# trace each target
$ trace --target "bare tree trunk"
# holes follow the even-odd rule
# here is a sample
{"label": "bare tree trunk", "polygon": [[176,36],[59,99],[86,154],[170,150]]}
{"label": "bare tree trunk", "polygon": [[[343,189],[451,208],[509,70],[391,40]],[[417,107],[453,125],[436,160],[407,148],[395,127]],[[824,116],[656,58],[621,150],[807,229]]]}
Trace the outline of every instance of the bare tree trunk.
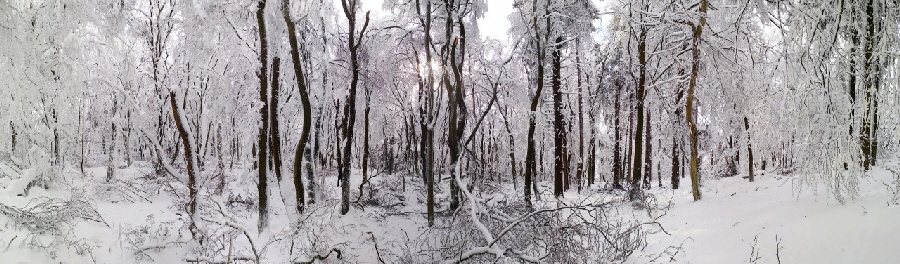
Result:
{"label": "bare tree trunk", "polygon": [[434,79],[432,65],[432,57],[431,48],[432,40],[431,36],[432,14],[432,1],[426,1],[425,10],[421,10],[420,0],[416,0],[416,10],[419,17],[424,17],[423,26],[423,31],[425,35],[424,42],[425,59],[424,63],[417,60],[417,66],[424,64],[426,73],[425,80],[419,80],[419,86],[421,91],[425,91],[424,94],[420,93],[421,104],[420,109],[420,145],[421,175],[426,185],[426,215],[429,227],[433,225],[435,205],[434,188],[435,183],[433,167],[434,161],[434,129],[432,121],[434,120],[433,111],[434,113]]}
{"label": "bare tree trunk", "polygon": [[[537,196],[537,181],[535,177],[537,173],[536,161],[537,155],[534,137],[536,126],[536,120],[539,103],[544,84],[544,62],[546,51],[544,48],[550,34],[545,34],[542,39],[538,36],[539,32],[539,28],[537,20],[537,15],[533,19],[532,29],[535,35],[534,42],[536,49],[537,68],[536,85],[536,91],[532,98],[529,115],[529,125],[527,139],[527,145],[525,163],[525,176],[524,189],[525,201],[528,207],[532,207],[531,197],[533,188],[535,192]],[[550,21],[549,16],[544,16],[545,22],[549,31]],[[539,162],[543,161],[542,156]],[[535,12],[537,7],[533,7]]]}
{"label": "bare tree trunk", "polygon": [[194,156],[193,147],[189,140],[190,136],[184,125],[185,120],[183,120],[179,110],[174,92],[171,90],[169,95],[174,119],[181,140],[184,147],[184,153],[187,165],[189,200],[187,211],[191,219],[189,228],[194,239],[198,238],[198,230],[193,219],[196,212],[197,205],[196,200],[197,189],[196,186],[196,172],[195,165],[196,157]]}
{"label": "bare tree trunk", "polygon": [[[635,112],[633,108],[629,113],[629,124],[627,130],[627,136],[626,134],[628,145],[625,151],[625,155],[623,158],[623,178],[627,183],[631,182],[633,178],[632,171],[631,167],[633,163],[634,145],[634,114]],[[629,108],[634,105],[634,92],[629,95]]]}
{"label": "bare tree trunk", "polygon": [[651,154],[652,150],[652,137],[651,114],[647,113],[646,123],[647,123],[646,133],[647,137],[645,141],[644,161],[643,165],[645,166],[644,188],[650,189],[652,181],[652,158]]}
{"label": "bare tree trunk", "polygon": [[[511,171],[511,176],[514,187],[516,189],[518,188],[517,173],[516,169],[515,148],[515,139],[511,131],[510,125],[508,119],[508,110],[501,111],[503,119],[508,138],[509,149],[509,153],[508,153],[510,161]],[[507,108],[500,108],[503,109],[509,109]]]}
{"label": "bare tree trunk", "polygon": [[876,113],[874,113],[876,96],[875,91],[877,88],[875,79],[881,77],[876,74],[877,63],[874,57],[876,33],[875,28],[874,0],[869,0],[866,6],[866,18],[867,32],[865,40],[863,80],[865,84],[866,110],[863,120],[862,129],[860,137],[863,155],[863,166],[866,170],[870,170],[875,163],[876,158],[874,155],[875,151],[874,138],[875,134],[872,128]]}
{"label": "bare tree trunk", "polygon": [[615,133],[614,140],[613,163],[613,182],[612,189],[623,189],[621,183],[623,176],[622,158],[621,133],[621,95],[622,85],[619,81],[615,83],[616,88],[615,107]]}
{"label": "bare tree trunk", "polygon": [[369,183],[368,166],[369,162],[370,148],[369,142],[370,124],[370,109],[371,91],[369,87],[365,87],[365,98],[364,121],[363,146],[363,154],[361,163],[362,175],[362,181],[359,187],[359,192],[357,200],[358,202],[360,200],[363,194],[364,190],[364,186]]}
{"label": "bare tree trunk", "polygon": [[349,182],[351,163],[353,136],[356,114],[356,97],[359,78],[359,68],[358,51],[367,26],[369,22],[369,13],[367,13],[364,24],[357,39],[355,30],[356,24],[356,12],[359,5],[357,0],[342,0],[341,2],[345,16],[348,20],[348,47],[350,52],[351,72],[351,80],[348,97],[345,102],[343,124],[343,145],[341,168],[339,175],[343,180],[342,193],[341,214],[346,214],[349,210],[349,204],[350,186]]}
{"label": "bare tree trunk", "polygon": [[112,118],[110,119],[111,133],[111,139],[110,148],[108,151],[108,162],[106,182],[111,182],[114,176],[116,162],[116,157],[115,157],[117,137],[116,120],[115,116],[117,112],[117,99],[115,94],[113,94],[113,105],[111,111]]}
{"label": "bare tree trunk", "polygon": [[745,116],[744,118],[745,130],[747,134],[748,142],[747,140],[748,156],[748,161],[747,159],[748,167],[748,177],[750,182],[754,182],[754,166],[753,161],[754,161],[751,141],[748,118]]}
{"label": "bare tree trunk", "polygon": [[278,105],[280,85],[279,79],[280,77],[280,57],[274,57],[272,63],[272,87],[270,103],[269,114],[271,120],[270,125],[270,131],[271,135],[269,147],[271,151],[272,158],[274,165],[273,169],[279,184],[280,184],[282,178],[281,175],[282,164],[281,151],[281,142],[279,130]]}
{"label": "bare tree trunk", "polygon": [[[449,118],[448,145],[450,153],[450,159],[451,179],[455,179],[457,173],[461,173],[456,168],[461,152],[460,146],[466,125],[467,111],[464,100],[465,96],[465,91],[462,80],[462,69],[464,61],[464,48],[465,44],[463,40],[462,46],[459,46],[461,38],[456,38],[451,48],[450,57],[450,62],[454,77],[455,84],[451,85],[447,81],[448,97],[448,112]],[[459,204],[460,191],[455,180],[451,180],[451,193],[450,210],[454,210],[458,208]],[[457,50],[458,46],[462,52],[460,62],[457,62]],[[464,27],[460,21],[460,26],[462,34],[464,34]]]}
{"label": "bare tree trunk", "polygon": [[555,49],[552,54],[553,62],[553,74],[552,83],[554,106],[554,149],[555,153],[554,158],[555,163],[554,170],[554,195],[557,197],[561,196],[563,192],[564,179],[568,178],[568,174],[566,160],[568,154],[566,140],[566,134],[564,118],[562,112],[561,72],[561,61],[562,37],[557,37]]}
{"label": "bare tree trunk", "polygon": [[[293,168],[293,181],[295,189],[296,199],[296,208],[299,213],[302,213],[305,205],[304,193],[304,186],[302,180],[303,151],[307,151],[306,146],[309,139],[310,129],[312,125],[311,106],[306,85],[306,80],[299,54],[299,45],[297,35],[296,27],[289,12],[289,3],[287,0],[283,2],[282,11],[284,20],[287,26],[287,32],[289,43],[291,50],[290,52],[292,61],[293,69],[299,92],[303,111],[303,126],[300,139],[295,150]],[[312,186],[314,183],[311,168],[307,170],[309,179],[310,191],[313,191]],[[310,204],[314,198],[314,193],[310,193]]]}
{"label": "bare tree trunk", "polygon": [[686,121],[688,125],[691,152],[690,157],[690,173],[692,185],[693,200],[697,201],[701,199],[701,195],[699,187],[700,183],[698,152],[698,137],[699,133],[697,129],[693,114],[694,90],[695,90],[697,78],[699,74],[700,60],[700,48],[699,46],[703,28],[706,23],[706,16],[708,0],[701,0],[699,7],[700,17],[699,24],[695,26],[695,30],[692,41],[692,65],[691,74],[689,80],[689,84],[686,105]]}
{"label": "bare tree trunk", "polygon": [[639,67],[640,67],[636,96],[637,102],[635,111],[637,116],[635,121],[633,157],[631,187],[629,194],[629,199],[634,201],[637,197],[637,193],[641,182],[642,174],[641,170],[643,165],[640,161],[642,157],[643,124],[644,118],[644,109],[646,93],[646,73],[647,59],[646,48],[647,30],[641,27],[640,37],[638,45]]}
{"label": "bare tree trunk", "polygon": [[217,167],[216,175],[218,179],[218,182],[215,188],[214,192],[216,195],[220,195],[223,193],[225,185],[225,171],[223,157],[223,143],[221,133],[221,124],[218,124],[216,131],[216,143]]}
{"label": "bare tree trunk", "polygon": [[267,140],[268,140],[267,130],[269,129],[268,110],[268,81],[267,76],[268,56],[265,21],[265,12],[266,0],[259,0],[256,13],[257,23],[260,45],[260,53],[259,57],[261,70],[256,74],[258,74],[260,85],[260,98],[262,105],[260,109],[261,123],[259,131],[257,159],[258,173],[259,214],[259,218],[258,227],[261,232],[268,225],[268,204],[267,181],[266,175],[268,170],[267,166],[268,156]]}
{"label": "bare tree trunk", "polygon": [[[581,46],[580,38],[577,38],[575,50],[577,81],[578,94],[577,99],[578,132],[579,133],[578,160],[576,175],[578,189],[579,193],[582,189],[582,184],[584,173],[584,163],[585,159],[584,146],[584,128],[583,105],[583,97],[582,76],[580,52]],[[591,176],[587,176],[589,177],[588,183],[592,182]]]}
{"label": "bare tree trunk", "polygon": [[680,170],[679,166],[681,162],[679,161],[678,157],[679,157],[676,151],[678,147],[675,135],[673,137],[672,144],[672,148],[671,179],[672,189],[678,189],[680,181],[679,174],[679,170]]}

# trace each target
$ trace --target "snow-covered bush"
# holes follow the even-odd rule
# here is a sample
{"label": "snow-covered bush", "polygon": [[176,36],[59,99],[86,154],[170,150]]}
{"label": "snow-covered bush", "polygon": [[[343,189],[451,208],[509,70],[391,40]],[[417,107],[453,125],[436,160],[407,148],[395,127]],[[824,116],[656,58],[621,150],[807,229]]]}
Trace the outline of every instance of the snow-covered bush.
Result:
{"label": "snow-covered bush", "polygon": [[14,175],[17,170],[14,166],[3,165],[7,178],[0,183],[0,204],[0,223],[5,227],[5,231],[0,235],[0,240],[5,244],[7,248],[16,247],[20,250],[33,252],[44,255],[52,260],[58,257],[64,252],[71,252],[78,255],[90,255],[94,245],[74,235],[77,225],[83,222],[99,223],[105,226],[105,222],[96,209],[94,202],[81,189],[69,187],[69,190],[45,189],[48,184],[40,184],[41,180],[52,178],[48,174],[60,174],[64,172],[47,167],[43,168],[33,167],[23,170],[21,175]]}

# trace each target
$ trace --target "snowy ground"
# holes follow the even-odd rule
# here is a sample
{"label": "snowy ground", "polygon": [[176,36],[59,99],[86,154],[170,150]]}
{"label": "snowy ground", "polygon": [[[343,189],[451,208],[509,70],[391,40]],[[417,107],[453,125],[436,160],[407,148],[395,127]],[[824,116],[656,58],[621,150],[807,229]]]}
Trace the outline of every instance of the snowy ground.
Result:
{"label": "snowy ground", "polygon": [[[900,241],[900,205],[890,203],[894,194],[885,186],[895,180],[893,174],[881,168],[875,168],[866,179],[860,181],[860,196],[843,204],[828,196],[823,187],[816,190],[795,188],[800,184],[800,178],[765,174],[752,183],[739,177],[728,178],[705,182],[703,201],[694,203],[688,189],[675,191],[669,190],[658,192],[662,199],[671,199],[675,205],[659,221],[670,234],[658,233],[649,237],[649,245],[644,256],[628,262],[643,263],[654,259],[658,262],[697,263],[896,263],[900,257],[896,241]],[[664,254],[660,256],[651,255],[664,250],[671,253],[678,252],[674,257]],[[898,166],[893,162],[887,166]]]}
{"label": "snowy ground", "polygon": [[[655,188],[651,191],[659,202],[672,204],[668,212],[654,211],[651,215],[666,214],[658,219],[661,229],[656,225],[644,225],[650,232],[645,249],[631,255],[624,263],[895,263],[900,257],[895,241],[900,241],[900,206],[891,202],[895,194],[889,187],[895,179],[893,173],[878,167],[860,182],[860,196],[841,205],[823,189],[800,188],[802,177],[761,174],[753,184],[737,177],[705,181],[703,201],[693,202],[688,187],[677,190]],[[84,195],[93,199],[102,222],[79,220],[65,230],[67,241],[54,240],[51,235],[30,233],[12,219],[0,215],[0,260],[5,263],[183,263],[187,259],[197,258],[199,253],[190,251],[184,222],[172,195],[151,183],[124,185],[133,189],[121,191],[122,185],[104,184],[105,168],[91,168],[86,177],[70,171],[66,175],[68,190],[86,190]],[[437,253],[420,250],[442,242],[429,239],[430,232],[438,232],[427,227],[424,212],[424,197],[419,179],[408,178],[405,192],[401,186],[373,190],[378,205],[353,205],[349,215],[340,215],[335,177],[331,176],[322,181],[323,197],[303,215],[304,221],[293,223],[278,194],[274,194],[271,223],[268,231],[257,235],[255,209],[234,207],[232,221],[251,232],[264,263],[281,263],[304,260],[333,248],[342,249],[342,260],[355,263],[404,262],[435,262]],[[248,239],[232,229],[210,225],[210,229],[228,242],[234,256],[252,255]],[[134,181],[150,173],[149,169],[137,167],[118,170],[117,175],[124,181]],[[28,196],[69,197],[68,191],[47,192],[34,187]],[[29,201],[23,197],[3,196],[0,201],[8,205],[28,206]],[[492,195],[499,199],[519,199],[511,185]],[[453,224],[442,206],[435,226],[445,228]],[[234,193],[250,192],[249,183],[236,183],[228,189]],[[401,181],[396,177],[377,176],[374,182],[389,181],[393,187]],[[361,177],[354,175],[352,187],[354,197]],[[250,178],[252,173],[236,171],[232,176]],[[0,178],[0,186],[12,186],[9,178]],[[568,192],[567,199],[580,199],[576,193]],[[438,199],[446,200],[447,192],[438,192]],[[886,167],[900,167],[895,161]],[[51,248],[42,250],[34,245]]]}

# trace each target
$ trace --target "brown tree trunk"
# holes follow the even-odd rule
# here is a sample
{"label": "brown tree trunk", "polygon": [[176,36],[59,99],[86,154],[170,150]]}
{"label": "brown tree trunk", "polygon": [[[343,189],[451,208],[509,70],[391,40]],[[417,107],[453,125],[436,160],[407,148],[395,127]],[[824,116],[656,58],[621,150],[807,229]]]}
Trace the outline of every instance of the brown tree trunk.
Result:
{"label": "brown tree trunk", "polygon": [[272,84],[271,97],[269,106],[269,115],[271,120],[270,125],[270,131],[271,135],[269,143],[274,167],[272,169],[275,173],[279,184],[282,178],[281,175],[282,162],[281,153],[281,142],[279,130],[278,111],[278,105],[280,85],[279,81],[280,75],[280,57],[274,57],[272,63]]}
{"label": "brown tree trunk", "polygon": [[268,68],[268,56],[265,20],[265,12],[266,0],[259,0],[256,13],[258,36],[259,34],[260,52],[259,57],[261,70],[257,73],[259,79],[260,87],[260,100],[263,106],[260,108],[261,124],[259,131],[257,159],[258,173],[259,214],[258,228],[261,232],[268,224],[268,213],[267,172],[268,150],[267,145],[268,137],[267,132],[269,128],[268,111]]}
{"label": "brown tree trunk", "polygon": [[694,119],[693,112],[694,93],[700,66],[700,41],[702,34],[702,30],[706,23],[706,16],[708,0],[701,0],[699,7],[700,17],[699,24],[695,26],[695,30],[692,41],[692,63],[691,74],[689,80],[687,99],[685,108],[686,110],[686,121],[688,125],[690,146],[691,151],[690,156],[690,173],[692,185],[692,192],[694,200],[697,201],[702,198],[699,187],[700,183],[698,151],[698,139],[699,133]]}
{"label": "brown tree trunk", "polygon": [[349,210],[349,204],[350,186],[349,181],[351,165],[352,148],[354,129],[356,117],[356,97],[359,78],[359,69],[358,50],[369,22],[369,13],[366,14],[366,19],[357,39],[355,30],[356,24],[356,13],[359,3],[355,0],[342,0],[341,2],[345,16],[348,20],[348,48],[350,52],[351,74],[351,81],[349,89],[349,94],[344,106],[343,131],[343,145],[341,168],[339,174],[343,181],[342,188],[342,200],[340,214],[345,215]]}
{"label": "brown tree trunk", "polygon": [[635,111],[637,116],[635,121],[633,157],[631,187],[629,194],[629,200],[636,200],[642,176],[641,171],[643,165],[641,162],[642,154],[644,110],[646,91],[646,70],[647,62],[646,45],[647,31],[642,28],[640,33],[640,37],[638,45],[638,49],[639,65],[640,69],[636,95],[637,102]]}
{"label": "brown tree trunk", "polygon": [[860,137],[863,155],[863,166],[866,171],[870,170],[871,166],[875,164],[875,154],[874,138],[875,134],[872,128],[875,114],[873,110],[875,109],[875,90],[877,89],[875,79],[881,77],[876,74],[877,64],[874,57],[876,33],[875,26],[874,0],[869,0],[866,6],[866,18],[867,32],[865,42],[863,80],[865,84],[866,110],[863,120],[862,129]]}
{"label": "brown tree trunk", "polygon": [[[463,134],[465,130],[467,115],[467,111],[464,100],[465,96],[465,91],[462,80],[462,69],[464,60],[464,39],[456,38],[451,48],[450,57],[450,62],[454,77],[455,85],[450,85],[447,81],[448,97],[448,109],[449,118],[448,145],[450,153],[451,184],[451,193],[450,210],[456,210],[459,205],[460,191],[454,178],[460,173],[456,168],[461,154],[461,146]],[[457,57],[457,48],[459,47],[463,54]],[[464,34],[464,28],[461,21],[460,26],[462,34]],[[462,46],[459,45],[462,40]],[[459,63],[456,59],[460,59]]]}
{"label": "brown tree trunk", "polygon": [[187,207],[187,211],[191,219],[189,228],[194,239],[198,238],[198,230],[194,221],[193,221],[197,206],[196,199],[197,188],[196,187],[196,172],[195,165],[196,157],[194,156],[193,147],[189,140],[190,136],[186,130],[184,124],[185,120],[183,120],[179,110],[174,92],[170,91],[169,96],[174,119],[181,140],[184,147],[184,156],[186,160],[187,167],[189,196],[189,203]]}
{"label": "brown tree trunk", "polygon": [[[293,69],[299,92],[303,111],[303,126],[300,138],[295,150],[293,166],[293,181],[295,189],[296,201],[296,208],[299,213],[302,213],[305,205],[304,193],[304,187],[302,180],[303,152],[308,150],[306,146],[309,139],[310,129],[312,125],[311,106],[306,85],[306,80],[299,54],[299,46],[295,24],[292,20],[289,11],[288,1],[283,1],[282,12],[284,20],[287,26],[287,32],[290,48]],[[307,177],[309,178],[310,190],[312,192],[313,178],[310,167]],[[310,193],[310,204],[313,200],[313,193]]]}

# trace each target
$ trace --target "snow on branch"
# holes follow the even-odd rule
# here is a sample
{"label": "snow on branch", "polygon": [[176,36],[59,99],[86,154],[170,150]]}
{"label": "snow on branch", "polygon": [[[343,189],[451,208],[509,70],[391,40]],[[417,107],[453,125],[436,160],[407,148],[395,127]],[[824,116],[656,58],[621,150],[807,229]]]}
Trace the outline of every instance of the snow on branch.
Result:
{"label": "snow on branch", "polygon": [[[168,173],[185,185],[188,183],[188,177],[180,173],[174,168],[169,164],[165,162],[160,162],[160,163],[166,171]],[[141,132],[150,143],[153,148],[152,148],[159,157],[163,156],[165,152],[161,146],[152,135],[145,130],[141,128]]]}

